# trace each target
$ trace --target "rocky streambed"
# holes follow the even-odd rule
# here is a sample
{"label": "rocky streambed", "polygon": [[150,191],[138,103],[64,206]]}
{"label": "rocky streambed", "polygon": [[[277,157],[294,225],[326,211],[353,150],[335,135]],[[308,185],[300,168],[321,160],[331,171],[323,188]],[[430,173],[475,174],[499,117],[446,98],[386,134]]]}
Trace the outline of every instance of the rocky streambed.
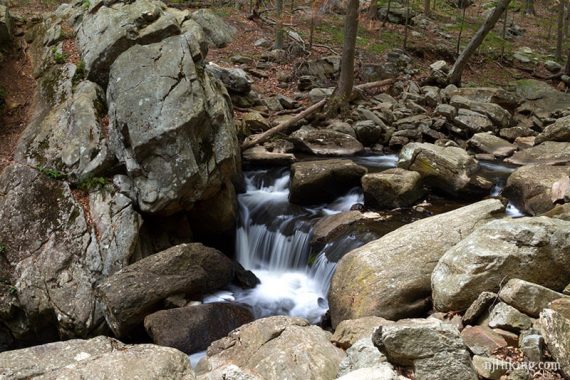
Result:
{"label": "rocky streambed", "polygon": [[[208,49],[225,46],[237,31],[209,10],[179,11],[154,0],[116,1],[101,0],[60,6],[56,12],[27,25],[26,36],[37,82],[33,120],[22,133],[13,161],[0,174],[0,356],[0,377],[11,379],[37,378],[308,379],[498,379],[557,378],[570,375],[569,303],[570,261],[570,99],[541,82],[520,82],[513,89],[437,87],[430,85],[447,70],[439,61],[423,87],[413,81],[397,81],[387,93],[361,97],[347,120],[306,119],[290,134],[241,152],[238,139],[271,126],[262,113],[295,109],[299,100],[317,101],[329,90],[320,84],[338,70],[335,56],[311,61],[300,67],[298,100],[281,96],[260,99],[243,69],[222,67],[206,61]],[[409,73],[406,54],[395,52],[387,58],[396,60]],[[253,108],[235,121],[231,105]],[[268,63],[285,53],[268,51]]]}

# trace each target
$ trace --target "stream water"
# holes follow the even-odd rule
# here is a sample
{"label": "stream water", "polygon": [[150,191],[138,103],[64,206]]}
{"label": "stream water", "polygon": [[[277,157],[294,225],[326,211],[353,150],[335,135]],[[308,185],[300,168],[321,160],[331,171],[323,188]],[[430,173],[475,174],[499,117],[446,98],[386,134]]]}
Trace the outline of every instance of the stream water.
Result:
{"label": "stream water", "polygon": [[[232,301],[250,305],[256,318],[274,315],[285,315],[302,317],[313,323],[318,323],[328,309],[327,293],[336,264],[329,261],[326,254],[333,252],[339,256],[366,243],[351,233],[327,244],[317,256],[311,260],[310,253],[310,243],[313,219],[350,210],[354,204],[364,202],[361,188],[353,189],[333,202],[312,207],[303,207],[289,203],[290,172],[284,167],[264,170],[254,170],[245,172],[246,191],[238,196],[240,216],[236,237],[236,258],[245,268],[254,272],[261,282],[255,289],[242,289],[238,287],[231,287],[205,298],[204,302]],[[491,195],[496,196],[501,194],[506,178],[514,169],[501,163],[481,163],[481,171],[496,184]],[[354,161],[368,168],[369,172],[381,171],[396,166],[398,157],[394,155],[355,157]],[[514,206],[508,205],[507,214],[513,217],[523,216]],[[459,207],[463,204],[454,204],[450,208]]]}

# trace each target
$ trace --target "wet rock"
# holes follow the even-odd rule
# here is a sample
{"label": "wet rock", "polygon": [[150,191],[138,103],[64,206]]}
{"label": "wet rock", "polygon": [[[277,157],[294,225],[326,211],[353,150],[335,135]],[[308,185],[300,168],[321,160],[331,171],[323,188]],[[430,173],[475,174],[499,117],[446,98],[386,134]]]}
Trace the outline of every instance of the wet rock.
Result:
{"label": "wet rock", "polygon": [[395,168],[378,173],[366,174],[362,179],[362,183],[366,205],[373,208],[382,209],[390,209],[402,207],[408,207],[412,205],[423,197],[425,193],[421,180],[421,176],[418,172]]}
{"label": "wet rock", "polygon": [[475,148],[480,151],[486,153],[491,154],[496,157],[507,157],[511,155],[517,148],[512,144],[507,141],[500,138],[490,133],[477,133],[467,142],[471,147]]}
{"label": "wet rock", "polygon": [[432,144],[422,143],[412,143],[405,146],[400,153],[400,157],[398,163],[399,167],[407,170],[416,171],[420,173],[426,185],[433,187],[443,192],[453,195],[468,192],[482,192],[488,189],[482,189],[480,184],[475,181],[475,174],[478,169],[478,163],[465,150],[455,147],[443,147]]}
{"label": "wet rock", "polygon": [[361,177],[366,173],[366,169],[356,164],[349,160],[337,159],[301,162],[291,165],[291,176],[290,201],[294,203],[303,204],[312,204],[328,202],[343,194],[352,188],[360,185]]}
{"label": "wet rock", "polygon": [[5,249],[0,262],[0,276],[3,282],[10,285],[11,293],[17,297],[10,303],[11,311],[0,318],[17,340],[47,341],[62,337],[89,336],[103,323],[102,309],[96,301],[93,290],[94,284],[121,268],[137,255],[139,231],[142,221],[127,197],[108,190],[106,194],[95,194],[83,199],[91,208],[90,219],[76,199],[67,183],[49,178],[47,174],[55,175],[58,171],[41,173],[27,166],[14,164],[5,168],[0,177],[0,241]]}
{"label": "wet rock", "polygon": [[570,162],[570,142],[553,142],[547,141],[537,145],[517,152],[511,157],[505,160],[505,162],[517,165],[533,165],[537,164],[558,165],[568,165]]}
{"label": "wet rock", "polygon": [[566,116],[557,120],[556,122],[548,126],[536,137],[535,142],[536,144],[540,144],[546,141],[570,142],[570,116]]}
{"label": "wet rock", "polygon": [[520,167],[510,175],[503,193],[504,196],[511,200],[516,207],[523,211],[532,215],[537,215],[551,210],[555,206],[554,202],[558,199],[553,199],[553,187],[555,183],[566,178],[570,175],[570,167],[566,166],[532,165]]}
{"label": "wet rock", "polygon": [[371,316],[350,320],[344,320],[338,324],[330,341],[342,349],[346,350],[358,341],[371,338],[375,330],[381,326],[393,323],[395,323],[380,317]]}
{"label": "wet rock", "polygon": [[346,254],[340,261],[333,276],[329,296],[332,323],[335,327],[343,320],[375,315],[390,319],[398,319],[422,314],[429,308],[431,289],[430,275],[438,259],[450,248],[456,244],[480,225],[492,219],[502,212],[504,206],[497,200],[487,200],[446,213],[414,222],[406,225],[380,238]]}
{"label": "wet rock", "polygon": [[233,364],[255,375],[269,380],[289,378],[304,379],[309,373],[313,379],[331,379],[336,377],[338,366],[345,356],[342,350],[333,346],[329,341],[330,334],[300,318],[278,316],[257,320],[232,331],[228,336],[213,343],[208,349],[206,358],[200,362],[196,369],[197,379],[220,378],[215,376],[228,364]]}
{"label": "wet rock", "polygon": [[488,327],[484,326],[467,326],[461,333],[462,340],[472,353],[476,355],[491,356],[492,353],[498,349],[508,345],[505,339]]}
{"label": "wet rock", "polygon": [[496,220],[478,228],[457,245],[446,251],[433,271],[432,282],[434,307],[441,311],[453,311],[466,309],[483,291],[498,291],[501,283],[516,278],[531,282],[556,290],[562,290],[570,280],[570,271],[566,265],[570,244],[568,237],[570,223],[562,220],[542,217],[507,220]]}
{"label": "wet rock", "polygon": [[99,378],[128,378],[149,379],[172,378],[188,380],[196,379],[186,355],[175,349],[148,344],[134,345],[126,345],[114,339],[106,337],[98,337],[88,340],[71,340],[0,353],[0,376],[13,379],[37,378],[52,379],[71,378],[75,379],[92,377],[96,373]]}
{"label": "wet rock", "polygon": [[295,155],[290,153],[285,153],[277,151],[270,151],[267,147],[263,146],[257,146],[247,150],[242,153],[243,160],[250,163],[263,165],[278,166],[288,165],[296,161]]}
{"label": "wet rock", "polygon": [[142,323],[145,316],[157,310],[161,302],[169,296],[182,293],[191,296],[198,297],[218,289],[230,282],[232,278],[232,267],[231,260],[218,251],[198,243],[179,245],[145,258],[130,265],[106,279],[97,288],[98,299],[105,307],[105,318],[116,336],[124,336],[134,327]]}
{"label": "wet rock", "polygon": [[390,363],[402,366],[413,366],[415,378],[419,380],[453,379],[460,380],[477,379],[477,375],[471,364],[470,356],[456,328],[435,319],[411,319],[399,321],[392,325],[384,326],[377,330],[372,338],[375,346],[388,357]]}
{"label": "wet rock", "polygon": [[205,350],[214,341],[222,338],[235,329],[254,320],[252,312],[247,308],[237,304],[225,303],[209,303],[200,305],[191,306],[159,311],[145,317],[144,321],[145,329],[156,345],[172,347],[189,354]]}
{"label": "wet rock", "polygon": [[492,305],[496,303],[498,296],[496,293],[489,292],[485,291],[485,292],[480,293],[476,300],[471,304],[464,314],[463,319],[464,324],[468,325],[472,325],[476,324],[479,319],[489,313]]}
{"label": "wet rock", "polygon": [[206,36],[206,38],[210,46],[220,48],[224,47],[232,41],[237,32],[235,28],[227,23],[221,18],[208,9],[201,9],[192,13],[192,19],[202,27]]}
{"label": "wet rock", "polygon": [[495,306],[491,312],[488,324],[493,328],[499,328],[518,333],[523,330],[531,328],[533,323],[531,318],[511,306],[507,305],[506,303],[500,302]]}
{"label": "wet rock", "polygon": [[239,68],[227,68],[216,65],[215,63],[209,62],[206,66],[206,71],[210,73],[214,77],[222,82],[230,93],[246,95],[251,89],[252,80],[245,71]]}
{"label": "wet rock", "polygon": [[302,128],[291,135],[291,139],[297,148],[302,151],[315,155],[328,156],[349,156],[361,152],[364,148],[362,144],[356,139],[349,135],[331,130],[322,130],[310,128]]}
{"label": "wet rock", "polygon": [[82,21],[78,28],[76,39],[87,74],[87,78],[105,87],[108,82],[108,73],[113,62],[124,52],[136,44],[151,44],[180,33],[180,27],[174,15],[164,12],[159,2],[149,0],[141,0],[133,2],[123,2],[108,6],[95,7]]}
{"label": "wet rock", "polygon": [[510,279],[507,283],[499,292],[499,296],[502,301],[514,307],[518,310],[532,317],[538,317],[541,311],[551,302],[557,299],[564,298],[563,294],[530,282],[518,279]]}
{"label": "wet rock", "polygon": [[112,150],[125,167],[135,186],[138,204],[142,211],[148,213],[172,214],[179,211],[191,209],[196,202],[206,199],[219,192],[223,186],[230,188],[239,175],[239,147],[226,92],[220,82],[197,70],[190,47],[191,36],[183,35],[166,39],[159,43],[133,47],[119,57],[112,66],[107,94],[111,124],[109,132]]}

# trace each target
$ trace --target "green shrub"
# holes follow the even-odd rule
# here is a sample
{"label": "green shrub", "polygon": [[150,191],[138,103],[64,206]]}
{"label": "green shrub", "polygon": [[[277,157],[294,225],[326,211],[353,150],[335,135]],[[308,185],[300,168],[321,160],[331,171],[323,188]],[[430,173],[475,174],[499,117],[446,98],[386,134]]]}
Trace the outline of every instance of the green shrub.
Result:
{"label": "green shrub", "polygon": [[63,173],[56,169],[41,166],[37,168],[39,172],[54,180],[63,180],[67,179],[67,174]]}

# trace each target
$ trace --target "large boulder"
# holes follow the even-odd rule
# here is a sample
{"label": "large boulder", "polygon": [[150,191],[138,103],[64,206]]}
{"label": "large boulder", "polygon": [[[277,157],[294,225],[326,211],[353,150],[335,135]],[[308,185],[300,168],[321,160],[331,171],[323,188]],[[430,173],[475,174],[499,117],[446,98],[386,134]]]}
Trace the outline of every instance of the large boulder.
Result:
{"label": "large boulder", "polygon": [[[107,188],[107,193],[76,194],[83,199],[77,199],[67,183],[49,178],[57,175],[56,171],[40,172],[27,166],[13,164],[5,169],[0,176],[0,241],[3,253],[0,259],[0,277],[7,287],[2,287],[9,312],[0,314],[0,319],[17,341],[47,341],[63,337],[85,337],[97,332],[103,323],[102,307],[96,302],[93,287],[102,279],[122,268],[138,255],[139,231],[143,222],[128,198]],[[82,204],[90,210],[88,215]]]}
{"label": "large boulder", "polygon": [[514,83],[514,93],[522,102],[521,108],[531,109],[534,114],[546,116],[555,111],[560,110],[565,110],[570,102],[570,94],[564,93],[559,91],[544,81],[532,79],[522,79],[524,80],[519,80]]}
{"label": "large boulder", "polygon": [[334,78],[340,72],[341,58],[340,56],[326,56],[315,60],[303,62],[298,69],[298,76],[309,75],[315,77],[321,80],[325,80]]}
{"label": "large boulder", "polygon": [[[152,0],[138,0],[136,1],[112,2],[100,1],[94,2],[78,27],[76,37],[79,50],[89,79],[104,86],[108,83],[108,76],[111,65],[121,54],[133,46],[154,43],[166,38],[180,33],[180,27],[178,22],[172,14],[165,12],[160,2]],[[136,83],[134,78],[131,84]],[[136,60],[129,63],[134,64]]]}
{"label": "large boulder", "polygon": [[412,366],[414,370],[414,378],[418,380],[475,380],[479,378],[471,364],[470,355],[462,340],[457,328],[435,319],[428,319],[417,319],[401,320],[394,324],[383,326],[377,330],[373,336],[373,341],[375,345],[382,353],[386,355],[390,363],[401,366]]}
{"label": "large boulder", "polygon": [[331,201],[343,194],[352,188],[360,185],[361,177],[368,171],[363,167],[358,165],[349,160],[341,159],[330,159],[332,160],[312,161],[295,163],[291,167],[290,201],[294,203],[303,204],[313,204]]}
{"label": "large boulder", "polygon": [[516,146],[503,139],[492,134],[487,132],[488,133],[478,133],[473,136],[468,142],[469,145],[479,151],[484,153],[491,154],[496,157],[500,158],[509,156],[517,149]]}
{"label": "large boulder", "polygon": [[455,195],[466,192],[476,191],[477,192],[485,192],[490,185],[483,182],[476,174],[479,168],[477,161],[473,158],[463,149],[456,147],[444,147],[432,144],[424,143],[412,143],[405,146],[400,153],[398,164],[400,168],[419,172],[427,185],[443,192]]}
{"label": "large boulder", "polygon": [[358,341],[365,339],[370,339],[375,331],[381,326],[393,323],[395,323],[380,317],[371,316],[350,320],[344,320],[338,324],[331,339],[332,342],[339,347],[346,350]]}
{"label": "large boulder", "polygon": [[145,316],[157,310],[164,299],[174,294],[183,294],[193,297],[199,297],[212,292],[224,286],[231,281],[233,273],[233,266],[231,260],[215,249],[204,246],[199,243],[179,245],[137,261],[104,280],[97,288],[98,300],[104,305],[105,318],[116,336],[123,336],[129,333],[131,329],[142,323]]}
{"label": "large boulder", "polygon": [[560,292],[570,281],[570,222],[546,217],[497,220],[480,227],[458,244],[445,252],[433,271],[432,280],[434,308],[441,311],[464,310],[484,291],[498,291],[501,285],[514,278],[532,282]]}
{"label": "large boulder", "polygon": [[498,128],[505,128],[509,126],[512,116],[509,112],[497,104],[480,102],[474,101],[459,95],[451,96],[450,104],[458,109],[463,108],[486,115]]}
{"label": "large boulder", "polygon": [[537,318],[542,310],[547,307],[549,303],[557,299],[566,298],[570,299],[570,297],[566,296],[563,294],[547,288],[543,286],[519,279],[511,279],[506,284],[499,292],[499,296],[502,301],[512,306],[523,313],[532,317]]}
{"label": "large boulder", "polygon": [[346,352],[347,354],[346,358],[340,363],[338,374],[339,377],[347,375],[355,371],[367,368],[370,369],[374,368],[383,371],[388,379],[397,379],[397,374],[391,364],[387,362],[386,356],[379,351],[374,345],[371,339],[372,333],[369,337],[361,339],[353,344]]}
{"label": "large boulder", "polygon": [[448,92],[448,96],[451,98],[454,96],[459,96],[473,102],[484,103],[494,103],[509,111],[513,111],[516,108],[520,101],[517,96],[501,88],[479,87],[465,87],[459,88],[455,87]]}
{"label": "large boulder", "polygon": [[545,142],[527,149],[522,150],[517,152],[505,160],[505,162],[517,165],[533,165],[537,164],[560,165],[568,165],[570,162],[570,142],[561,142],[545,141]]}
{"label": "large boulder", "polygon": [[340,261],[333,276],[329,296],[332,323],[335,327],[343,320],[375,315],[390,319],[398,319],[422,314],[430,308],[431,274],[437,262],[446,251],[460,241],[478,226],[500,215],[505,208],[499,200],[486,200],[450,212],[417,221],[402,227],[345,255]]}
{"label": "large boulder", "polygon": [[267,380],[290,379],[330,379],[335,378],[340,363],[345,356],[344,352],[329,342],[330,334],[316,326],[312,326],[303,319],[278,316],[258,320],[232,331],[228,336],[213,343],[208,349],[206,358],[201,361],[196,368],[197,379],[217,379],[215,375],[229,365],[233,364],[255,375]]}
{"label": "large boulder", "polygon": [[515,206],[521,210],[532,215],[537,215],[548,211],[554,208],[556,199],[553,199],[553,189],[556,183],[570,176],[570,166],[529,165],[521,167],[512,173],[507,180],[503,195],[512,201]]}
{"label": "large boulder", "polygon": [[224,47],[232,41],[237,31],[235,28],[227,23],[221,18],[208,9],[201,9],[192,13],[191,18],[202,27],[207,41],[210,46],[220,48]]}
{"label": "large boulder", "polygon": [[206,66],[206,70],[223,83],[228,91],[229,92],[235,94],[246,94],[250,93],[252,80],[244,70],[239,68],[230,68],[222,67],[210,61]]}
{"label": "large boulder", "polygon": [[535,142],[537,144],[547,141],[570,142],[570,116],[566,116],[557,120],[552,124],[548,126],[536,137]]}
{"label": "large boulder", "polygon": [[458,128],[462,135],[466,135],[468,136],[476,133],[488,131],[492,131],[494,128],[493,124],[489,117],[482,113],[477,112],[462,108],[460,108],[457,113],[453,120],[453,123],[457,129]]}
{"label": "large boulder", "polygon": [[194,380],[195,376],[186,355],[175,349],[147,344],[135,345],[126,345],[114,339],[106,337],[99,337],[88,340],[71,340],[0,353],[0,377],[10,379],[28,379],[32,378],[53,379],[73,379],[92,378],[95,373],[97,378],[106,379],[136,378],[141,380],[168,379]]}
{"label": "large boulder", "polygon": [[320,156],[351,156],[364,150],[363,145],[356,139],[350,135],[332,130],[326,129],[303,128],[291,134],[291,139],[298,150]]}
{"label": "large boulder", "polygon": [[390,209],[402,207],[408,207],[412,205],[423,197],[425,193],[421,180],[421,176],[418,172],[405,170],[400,168],[396,168],[377,173],[368,174],[362,177],[362,185],[365,199],[365,203],[368,207],[382,209]]}
{"label": "large boulder", "polygon": [[144,320],[145,329],[155,344],[176,348],[188,354],[205,350],[214,341],[222,338],[230,332],[244,324],[252,322],[254,318],[252,312],[247,308],[236,304],[226,303],[209,303],[200,305],[164,310],[148,315]]}
{"label": "large boulder", "polygon": [[236,130],[233,125],[227,94],[221,83],[208,75],[195,62],[191,46],[192,36],[188,34],[169,38],[155,44],[134,46],[121,55],[112,65],[107,93],[111,123],[109,130],[112,149],[133,179],[137,195],[138,204],[142,212],[168,214],[191,209],[196,202],[216,196],[223,187],[233,188],[232,181],[237,179],[240,159]]}

